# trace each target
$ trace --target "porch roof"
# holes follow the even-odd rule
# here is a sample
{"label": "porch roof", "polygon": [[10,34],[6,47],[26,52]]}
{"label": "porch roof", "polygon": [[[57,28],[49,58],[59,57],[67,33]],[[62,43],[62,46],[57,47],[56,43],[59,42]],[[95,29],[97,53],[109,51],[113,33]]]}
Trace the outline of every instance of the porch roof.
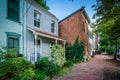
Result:
{"label": "porch roof", "polygon": [[45,37],[55,39],[63,41],[67,41],[66,40],[62,38],[57,35],[45,32],[41,30],[36,27],[27,27],[27,29],[33,32],[33,34],[39,35]]}

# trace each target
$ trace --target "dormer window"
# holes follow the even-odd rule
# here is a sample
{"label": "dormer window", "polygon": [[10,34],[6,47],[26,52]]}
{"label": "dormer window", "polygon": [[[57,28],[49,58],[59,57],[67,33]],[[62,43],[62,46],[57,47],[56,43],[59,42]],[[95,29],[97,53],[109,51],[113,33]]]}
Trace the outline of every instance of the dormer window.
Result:
{"label": "dormer window", "polygon": [[34,26],[40,28],[40,18],[41,14],[37,11],[34,11]]}
{"label": "dormer window", "polygon": [[51,32],[54,33],[55,33],[55,23],[56,22],[52,21],[51,26]]}

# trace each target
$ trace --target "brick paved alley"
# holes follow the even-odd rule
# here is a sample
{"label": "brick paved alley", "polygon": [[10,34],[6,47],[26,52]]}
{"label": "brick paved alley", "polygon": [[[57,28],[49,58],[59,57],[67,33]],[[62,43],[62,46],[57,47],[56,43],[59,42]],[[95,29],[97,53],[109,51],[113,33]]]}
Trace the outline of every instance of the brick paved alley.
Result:
{"label": "brick paved alley", "polygon": [[120,67],[120,65],[115,65],[115,64],[110,62],[109,60],[113,58],[111,56],[103,55],[97,55],[88,62],[81,63],[75,64],[71,72],[68,74],[64,76],[58,76],[53,79],[54,80],[103,80],[103,69],[106,67],[119,69]]}

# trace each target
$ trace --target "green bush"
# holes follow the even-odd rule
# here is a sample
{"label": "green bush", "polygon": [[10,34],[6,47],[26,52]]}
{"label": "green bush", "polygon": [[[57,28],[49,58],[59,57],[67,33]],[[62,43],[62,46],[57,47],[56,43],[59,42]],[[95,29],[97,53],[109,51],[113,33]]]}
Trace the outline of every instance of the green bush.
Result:
{"label": "green bush", "polygon": [[46,76],[43,71],[42,73],[41,71],[37,69],[35,70],[31,68],[27,68],[29,69],[26,69],[15,77],[14,76],[13,80],[43,80],[47,77]]}
{"label": "green bush", "polygon": [[52,46],[52,50],[51,54],[53,62],[57,65],[61,67],[64,65],[65,61],[65,51],[64,47],[63,47],[60,45],[54,45]]}
{"label": "green bush", "polygon": [[0,63],[0,80],[13,78],[14,77],[22,72],[24,72],[24,70],[30,68],[34,68],[34,65],[22,58],[11,58],[13,59],[8,59],[3,61],[3,62]]}
{"label": "green bush", "polygon": [[84,43],[81,41],[79,44],[78,38],[76,39],[74,44],[66,48],[66,59],[70,60],[74,62],[79,62],[83,61],[84,51]]}
{"label": "green bush", "polygon": [[113,46],[108,46],[106,49],[107,54],[110,55],[111,55],[115,53],[115,47]]}
{"label": "green bush", "polygon": [[46,77],[45,72],[41,71],[37,69],[35,71],[36,76],[35,74],[34,80],[44,80]]}
{"label": "green bush", "polygon": [[34,70],[31,68],[27,68],[29,69],[26,69],[15,77],[14,76],[13,80],[44,80],[45,78],[46,77],[44,73],[39,70]]}
{"label": "green bush", "polygon": [[106,46],[104,45],[105,46],[101,46],[101,51],[104,52],[105,52]]}
{"label": "green bush", "polygon": [[47,60],[49,59],[45,57],[46,58],[42,58],[41,60],[39,60],[35,63],[36,69],[38,69],[43,72],[45,73],[45,75],[49,76],[51,78],[55,75],[57,75],[60,71],[61,68],[53,63],[54,62]]}
{"label": "green bush", "polygon": [[45,57],[41,59],[37,61],[36,60],[35,67],[40,70],[44,70],[44,68],[48,67],[48,65],[52,62],[49,61],[47,57]]}
{"label": "green bush", "polygon": [[68,60],[67,60],[64,65],[64,67],[72,67],[74,64],[72,61]]}
{"label": "green bush", "polygon": [[2,60],[12,58],[23,57],[23,54],[19,54],[18,51],[18,49],[16,48],[10,48],[10,49],[7,47],[2,47],[0,50],[0,60]]}
{"label": "green bush", "polygon": [[12,79],[14,80],[33,80],[35,76],[35,73],[33,69],[31,68],[27,68],[29,69],[26,69],[15,77],[15,78]]}

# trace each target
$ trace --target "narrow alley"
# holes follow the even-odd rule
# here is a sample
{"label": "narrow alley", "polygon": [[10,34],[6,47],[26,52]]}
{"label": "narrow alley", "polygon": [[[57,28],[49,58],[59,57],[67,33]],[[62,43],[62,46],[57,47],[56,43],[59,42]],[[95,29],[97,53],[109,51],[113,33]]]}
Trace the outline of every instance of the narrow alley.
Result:
{"label": "narrow alley", "polygon": [[119,62],[113,61],[111,56],[103,55],[97,55],[88,62],[75,64],[72,70],[69,74],[65,75],[66,76],[58,77],[58,76],[53,79],[54,80],[103,80],[103,69],[106,68],[120,69],[120,65]]}

